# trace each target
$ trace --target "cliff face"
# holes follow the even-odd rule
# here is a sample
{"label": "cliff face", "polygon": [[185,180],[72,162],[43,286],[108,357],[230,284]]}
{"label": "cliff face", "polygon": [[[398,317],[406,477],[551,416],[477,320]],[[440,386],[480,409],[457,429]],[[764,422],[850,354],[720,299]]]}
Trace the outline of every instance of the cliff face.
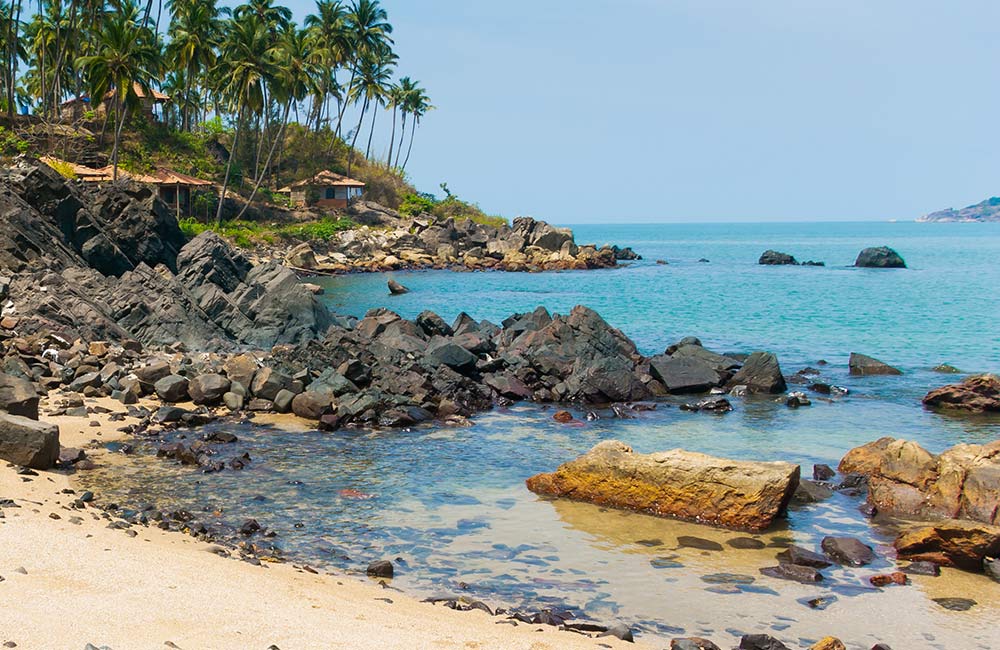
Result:
{"label": "cliff face", "polygon": [[255,266],[211,231],[187,243],[172,213],[145,186],[112,184],[95,191],[66,180],[44,164],[28,161],[4,172],[0,179],[0,277],[5,278],[0,336],[45,332],[71,341],[76,339],[117,341],[131,338],[147,344],[181,344],[200,349],[245,345],[265,348],[280,343],[297,343],[324,334],[332,317],[290,271],[274,263]]}
{"label": "cliff face", "polygon": [[917,219],[917,222],[1000,222],[1000,197],[993,197],[974,205],[958,210],[950,208],[945,210],[934,212]]}

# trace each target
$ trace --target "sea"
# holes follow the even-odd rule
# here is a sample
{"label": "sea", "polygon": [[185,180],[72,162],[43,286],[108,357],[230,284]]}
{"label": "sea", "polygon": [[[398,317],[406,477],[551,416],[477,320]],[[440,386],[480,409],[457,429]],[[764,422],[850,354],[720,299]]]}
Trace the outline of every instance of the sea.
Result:
{"label": "sea", "polygon": [[[478,415],[465,427],[428,426],[409,430],[320,432],[289,418],[213,424],[239,435],[231,451],[253,456],[248,470],[205,475],[156,459],[154,445],[141,445],[128,463],[80,475],[108,499],[186,507],[211,526],[232,529],[251,516],[277,534],[272,540],[291,561],[364,580],[364,568],[372,560],[392,559],[397,571],[389,587],[423,598],[455,598],[510,610],[569,612],[579,620],[628,624],[639,638],[665,647],[673,637],[700,636],[730,648],[746,633],[769,633],[792,647],[805,647],[831,633],[853,648],[869,648],[878,641],[899,648],[1000,648],[1000,585],[982,576],[946,569],[941,577],[912,576],[910,586],[871,587],[869,576],[894,570],[891,523],[869,521],[859,510],[864,497],[844,491],[817,503],[794,505],[777,529],[752,535],[532,495],[524,479],[574,458],[604,439],[618,439],[643,453],[680,448],[731,458],[799,462],[806,478],[818,462],[835,467],[847,450],[886,435],[914,440],[935,453],[959,443],[982,443],[1000,438],[1000,418],[937,414],[920,405],[925,392],[973,373],[1000,372],[1000,224],[865,223],[617,224],[572,226],[578,243],[626,245],[643,257],[614,269],[539,273],[424,271],[347,275],[317,280],[332,311],[358,317],[381,306],[410,319],[428,308],[450,321],[463,312],[495,323],[540,306],[564,315],[576,305],[590,306],[652,356],[687,335],[722,353],[774,352],[786,375],[814,367],[822,381],[848,389],[843,397],[812,396],[812,406],[792,409],[776,398],[733,399],[734,411],[722,415],[684,412],[673,397],[631,419],[619,419],[609,410],[570,409],[578,419],[571,426],[554,422],[550,405],[520,404]],[[825,535],[854,535],[875,548],[879,558],[871,567],[826,569],[823,583],[805,585],[760,575],[790,542],[816,550]],[[851,266],[861,248],[888,245],[904,256],[908,269],[861,269]],[[851,377],[847,365],[851,352],[867,353],[902,370],[899,376]],[[756,259],[769,248],[826,266],[760,266]],[[390,276],[411,289],[406,295],[390,296],[385,285]],[[966,612],[945,608],[948,597],[975,600]],[[763,548],[735,548],[740,537],[754,537]],[[934,371],[942,363],[959,369],[957,376]]]}

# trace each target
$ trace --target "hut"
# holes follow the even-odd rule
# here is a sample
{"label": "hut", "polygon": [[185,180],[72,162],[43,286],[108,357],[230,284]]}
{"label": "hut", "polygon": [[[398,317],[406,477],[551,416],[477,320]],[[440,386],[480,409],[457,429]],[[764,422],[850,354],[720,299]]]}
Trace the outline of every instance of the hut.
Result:
{"label": "hut", "polygon": [[278,190],[278,192],[288,195],[293,206],[313,206],[331,208],[346,208],[351,201],[362,197],[365,183],[325,169],[310,178],[298,181]]}

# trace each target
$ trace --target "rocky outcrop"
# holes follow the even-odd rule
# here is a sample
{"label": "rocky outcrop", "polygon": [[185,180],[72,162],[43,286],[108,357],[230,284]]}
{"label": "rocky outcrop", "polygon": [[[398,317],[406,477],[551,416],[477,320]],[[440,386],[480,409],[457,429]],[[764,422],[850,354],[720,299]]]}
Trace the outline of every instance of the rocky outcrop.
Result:
{"label": "rocky outcrop", "polygon": [[997,525],[1000,521],[1000,441],[982,445],[961,444],[951,448],[939,455],[931,454],[914,442],[889,438],[884,438],[850,451],[840,463],[839,471],[867,476],[869,485],[868,501],[881,512],[900,516],[932,519],[949,518],[965,519]]}
{"label": "rocky outcrop", "polygon": [[931,213],[915,220],[919,222],[929,223],[938,222],[952,222],[975,223],[996,222],[1000,221],[1000,198],[992,197],[977,204],[958,210],[951,208]]}
{"label": "rocky outcrop", "polygon": [[788,388],[781,371],[776,355],[771,353],[758,351],[751,354],[737,373],[728,382],[729,387],[745,386],[750,393],[760,393],[771,394],[783,392]]}
{"label": "rocky outcrop", "polygon": [[854,266],[865,268],[906,268],[905,260],[894,250],[886,246],[877,247],[867,248],[861,251],[856,259]]}
{"label": "rocky outcrop", "polygon": [[1000,527],[964,521],[946,521],[929,525],[912,527],[902,532],[895,541],[894,545],[900,559],[932,562],[939,565],[950,566],[972,571],[982,571],[985,558],[991,558],[1000,554]]}
{"label": "rocky outcrop", "polygon": [[900,370],[874,358],[858,353],[851,352],[849,360],[849,371],[851,375],[859,376],[882,375],[899,375],[903,374]]}
{"label": "rocky outcrop", "polygon": [[110,183],[99,190],[77,186],[41,163],[24,162],[0,179],[0,273],[10,280],[5,285],[9,304],[3,314],[16,320],[17,333],[52,332],[67,340],[118,341],[133,339],[147,344],[180,342],[192,348],[219,348],[233,343],[265,348],[278,343],[295,343],[322,335],[331,320],[328,312],[290,271],[273,263],[255,266],[216,235],[208,231],[186,244],[172,213],[146,187]]}
{"label": "rocky outcrop", "polygon": [[581,457],[560,466],[554,473],[539,474],[527,480],[528,489],[542,495],[562,497],[712,525],[747,530],[766,530],[783,514],[799,482],[799,467],[790,463],[734,461],[678,449],[646,455],[636,454],[630,447],[618,441],[603,441]]}
{"label": "rocky outcrop", "polygon": [[1000,412],[1000,377],[990,374],[969,377],[960,383],[946,386],[930,391],[923,399],[923,404],[929,407],[951,410],[967,411],[974,413],[985,413]]}
{"label": "rocky outcrop", "polygon": [[642,259],[633,250],[614,246],[578,245],[571,230],[526,217],[516,218],[511,225],[485,225],[468,220],[440,219],[426,214],[410,217],[375,203],[362,201],[352,206],[352,217],[361,226],[339,233],[328,241],[297,245],[276,256],[294,267],[325,272],[370,271],[388,271],[404,269],[451,268],[507,270],[512,271],[577,270],[613,267],[620,260]]}
{"label": "rocky outcrop", "polygon": [[798,265],[798,263],[792,255],[769,249],[762,254],[758,261],[758,265]]}

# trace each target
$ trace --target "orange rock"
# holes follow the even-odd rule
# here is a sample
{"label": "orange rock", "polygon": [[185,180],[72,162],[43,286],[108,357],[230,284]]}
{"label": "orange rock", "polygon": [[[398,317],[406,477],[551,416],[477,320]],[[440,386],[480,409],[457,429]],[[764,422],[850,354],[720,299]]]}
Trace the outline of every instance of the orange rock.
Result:
{"label": "orange rock", "polygon": [[846,646],[838,639],[835,637],[829,636],[822,639],[812,646],[811,646],[810,650],[846,650]]}
{"label": "orange rock", "polygon": [[882,574],[869,577],[869,582],[876,587],[883,587],[891,584],[902,585],[906,585],[908,581],[906,574],[899,572],[894,572],[890,574]]}
{"label": "orange rock", "polygon": [[555,472],[539,474],[527,480],[527,487],[535,493],[572,499],[729,528],[756,531],[767,529],[785,509],[799,482],[799,465],[781,462],[734,461],[678,449],[646,455],[637,454],[625,444],[614,440],[601,442],[586,454],[559,467]]}
{"label": "orange rock", "polygon": [[560,410],[553,415],[553,419],[558,422],[563,423],[568,423],[573,421],[574,419],[571,413],[564,410]]}

